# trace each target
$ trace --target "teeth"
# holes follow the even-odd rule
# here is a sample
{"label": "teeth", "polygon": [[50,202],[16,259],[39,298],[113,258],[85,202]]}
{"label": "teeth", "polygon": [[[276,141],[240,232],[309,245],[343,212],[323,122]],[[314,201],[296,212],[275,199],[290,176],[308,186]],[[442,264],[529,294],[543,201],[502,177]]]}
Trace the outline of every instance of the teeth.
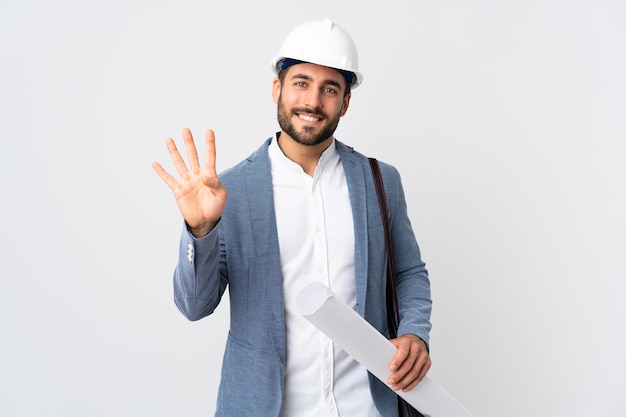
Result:
{"label": "teeth", "polygon": [[311,116],[300,114],[302,115],[299,115],[300,118],[306,121],[315,122],[315,121],[319,121],[319,118]]}

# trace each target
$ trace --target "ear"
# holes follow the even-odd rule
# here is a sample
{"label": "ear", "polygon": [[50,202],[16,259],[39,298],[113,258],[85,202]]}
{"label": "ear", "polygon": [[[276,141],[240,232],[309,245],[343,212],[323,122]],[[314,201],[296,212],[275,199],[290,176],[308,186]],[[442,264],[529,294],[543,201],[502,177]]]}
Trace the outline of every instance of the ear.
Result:
{"label": "ear", "polygon": [[279,99],[281,90],[281,85],[280,81],[278,77],[275,77],[273,81],[272,88],[272,97],[275,104],[278,104]]}
{"label": "ear", "polygon": [[345,115],[348,109],[351,97],[351,93],[349,93],[343,100],[342,109],[340,115],[342,117]]}

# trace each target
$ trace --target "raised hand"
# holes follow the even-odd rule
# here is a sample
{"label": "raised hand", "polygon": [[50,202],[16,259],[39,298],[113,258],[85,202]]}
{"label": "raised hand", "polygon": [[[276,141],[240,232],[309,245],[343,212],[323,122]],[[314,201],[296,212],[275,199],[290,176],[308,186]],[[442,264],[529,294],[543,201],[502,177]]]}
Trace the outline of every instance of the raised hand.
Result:
{"label": "raised hand", "polygon": [[215,227],[224,210],[227,198],[227,191],[223,186],[217,176],[215,165],[216,157],[214,132],[209,129],[206,133],[206,151],[205,164],[200,166],[196,147],[190,130],[186,128],[182,131],[189,167],[189,169],[180,154],[172,138],[166,139],[166,145],[175,166],[180,176],[180,180],[177,180],[171,175],[157,162],[153,162],[152,166],[155,171],[172,190],[181,213],[194,236],[201,237],[205,235]]}

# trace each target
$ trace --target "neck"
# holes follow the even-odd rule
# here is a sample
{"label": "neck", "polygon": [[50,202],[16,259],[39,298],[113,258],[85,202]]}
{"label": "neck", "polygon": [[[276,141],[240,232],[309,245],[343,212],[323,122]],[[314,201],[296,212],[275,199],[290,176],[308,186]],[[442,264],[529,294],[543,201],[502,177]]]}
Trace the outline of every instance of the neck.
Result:
{"label": "neck", "polygon": [[331,144],[333,140],[332,136],[320,143],[312,146],[302,144],[297,142],[286,133],[281,131],[277,142],[284,155],[291,160],[301,166],[305,173],[311,176],[313,176],[319,160],[322,154]]}

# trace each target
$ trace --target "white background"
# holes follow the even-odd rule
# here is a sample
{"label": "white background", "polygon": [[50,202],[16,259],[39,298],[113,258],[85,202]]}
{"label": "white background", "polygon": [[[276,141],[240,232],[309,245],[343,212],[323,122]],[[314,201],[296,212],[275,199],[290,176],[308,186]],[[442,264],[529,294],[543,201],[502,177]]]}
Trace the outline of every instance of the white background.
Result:
{"label": "white background", "polygon": [[228,306],[224,303],[213,316],[191,324],[173,305],[171,280],[182,222],[170,191],[153,172],[149,164],[155,159],[172,169],[163,141],[170,135],[180,141],[180,129],[190,127],[202,142],[206,128],[216,129],[220,171],[245,157],[277,129],[269,63],[287,32],[300,21],[329,16],[350,32],[358,44],[365,83],[354,91],[350,110],[337,131],[337,138],[365,153],[396,165],[403,176],[413,224],[431,275],[434,302],[431,376],[478,417],[565,416],[626,416],[626,144],[626,3],[617,0],[475,1],[280,1],[256,2],[1,0],[0,15],[0,417],[81,416],[212,416],[228,319]]}

